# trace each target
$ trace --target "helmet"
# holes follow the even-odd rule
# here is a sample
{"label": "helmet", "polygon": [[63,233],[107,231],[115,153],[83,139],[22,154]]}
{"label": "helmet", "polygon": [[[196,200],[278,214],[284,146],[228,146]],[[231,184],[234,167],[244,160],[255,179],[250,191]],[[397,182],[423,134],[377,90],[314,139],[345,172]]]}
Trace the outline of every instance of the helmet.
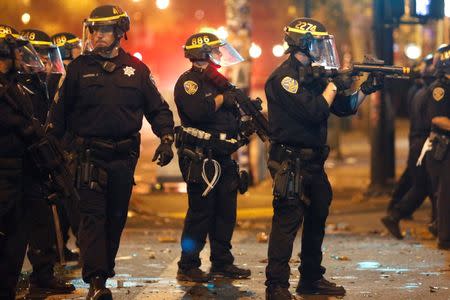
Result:
{"label": "helmet", "polygon": [[55,44],[58,48],[60,52],[61,56],[63,60],[71,60],[75,59],[78,55],[78,53],[74,54],[72,50],[75,49],[79,49],[80,52],[81,50],[81,39],[79,38],[75,35],[71,33],[66,32],[62,32],[54,35],[51,37],[53,44]]}
{"label": "helmet", "polygon": [[292,21],[289,25],[284,28],[285,34],[285,40],[289,46],[285,53],[294,53],[298,50],[308,56],[315,64],[328,68],[339,68],[340,66],[339,59],[335,45],[334,36],[329,34],[326,30],[325,26],[316,20],[308,18],[299,18]]}
{"label": "helmet", "polygon": [[13,28],[7,25],[0,24],[0,59],[11,59],[14,61],[14,65],[17,71],[21,73],[34,73],[39,72],[44,70],[44,66],[37,53],[33,47],[28,40],[19,35],[17,31]]}
{"label": "helmet", "polygon": [[[114,48],[119,47],[119,41],[123,36],[127,40],[126,32],[129,31],[130,25],[130,20],[126,12],[121,9],[120,7],[112,5],[104,5],[96,8],[92,11],[88,19],[85,20],[83,24],[83,53],[88,52],[93,52],[102,56],[107,57],[111,57],[111,52]],[[115,39],[114,43],[108,47],[98,47],[94,49],[91,42],[91,36],[96,28],[100,27],[103,26],[112,26]]]}
{"label": "helmet", "polygon": [[50,74],[51,73],[64,74],[65,72],[64,64],[63,64],[60,53],[56,45],[52,41],[49,35],[42,31],[33,29],[22,30],[21,35],[28,39],[38,53],[46,69],[46,73]]}
{"label": "helmet", "polygon": [[436,70],[438,73],[450,75],[450,45],[442,45],[437,49],[438,57],[438,58],[436,66]]}
{"label": "helmet", "polygon": [[217,67],[234,65],[244,60],[240,54],[229,44],[224,40],[219,39],[217,36],[211,33],[196,33],[188,38],[188,39],[183,47],[186,58],[193,62],[198,61],[205,61],[210,63]]}

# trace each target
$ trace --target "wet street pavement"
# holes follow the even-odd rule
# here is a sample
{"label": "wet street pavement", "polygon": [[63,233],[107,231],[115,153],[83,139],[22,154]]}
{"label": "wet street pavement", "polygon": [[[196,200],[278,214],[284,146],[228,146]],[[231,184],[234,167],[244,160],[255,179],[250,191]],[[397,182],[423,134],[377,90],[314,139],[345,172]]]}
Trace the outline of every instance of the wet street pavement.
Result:
{"label": "wet street pavement", "polygon": [[[415,214],[414,220],[401,223],[406,235],[402,242],[387,236],[379,222],[382,212],[361,212],[335,215],[330,217],[323,249],[324,253],[323,264],[327,269],[326,277],[344,286],[348,290],[345,299],[373,298],[378,299],[450,299],[450,253],[436,249],[435,242],[425,229],[428,218],[428,210],[424,209]],[[117,258],[116,277],[107,281],[114,294],[114,299],[263,299],[267,245],[264,241],[263,233],[268,233],[270,224],[267,219],[256,219],[240,222],[233,238],[233,252],[236,258],[236,263],[252,269],[252,278],[247,280],[234,280],[217,279],[207,284],[186,284],[175,280],[180,249],[178,242],[180,237],[181,221],[161,218],[136,216],[135,214],[129,221],[123,237],[121,247]],[[80,280],[80,269],[72,267],[60,268],[58,273],[69,279],[78,287],[76,293],[69,295],[48,295],[46,299],[83,299],[87,292],[87,286]],[[300,243],[297,239],[291,263],[291,290],[294,291],[299,279],[298,267],[299,263],[297,255]],[[208,244],[202,254],[203,269],[208,271],[209,265]],[[47,295],[29,294],[26,298],[41,299]],[[298,299],[334,299],[329,297],[310,296]],[[22,289],[21,296],[25,295],[26,291]]]}
{"label": "wet street pavement", "polygon": [[[379,220],[383,216],[388,200],[387,195],[365,200],[362,194],[369,182],[369,146],[364,136],[353,134],[342,136],[344,161],[330,159],[325,166],[334,190],[334,199],[330,209],[323,249],[323,264],[327,269],[326,277],[345,287],[347,291],[346,299],[450,299],[450,251],[437,250],[435,240],[426,230],[430,212],[428,199],[422,209],[415,213],[414,220],[401,222],[406,239],[399,241],[388,236]],[[238,223],[233,239],[233,251],[237,264],[251,268],[253,278],[246,280],[234,280],[217,279],[206,284],[189,284],[176,281],[177,263],[180,253],[179,241],[186,208],[186,193],[152,193],[150,184],[155,177],[155,166],[150,164],[153,144],[144,140],[143,151],[135,178],[138,184],[135,188],[128,220],[116,261],[116,276],[107,282],[116,299],[264,299],[265,267],[267,263],[267,236],[270,232],[271,209],[271,184],[268,180],[238,198]],[[82,282],[80,269],[74,266],[58,267],[58,274],[72,281],[77,287],[76,293],[68,295],[46,295],[28,292],[26,278],[31,268],[27,260],[23,269],[24,273],[19,297],[31,299],[84,299],[88,286]],[[407,152],[407,133],[399,131],[403,136],[396,138],[397,173],[402,172]],[[291,292],[295,291],[299,278],[298,270],[300,242],[297,236],[291,262]],[[203,270],[207,271],[210,267],[208,244],[202,254]],[[331,297],[309,296],[297,299],[335,299]],[[171,168],[176,170],[176,163]]]}

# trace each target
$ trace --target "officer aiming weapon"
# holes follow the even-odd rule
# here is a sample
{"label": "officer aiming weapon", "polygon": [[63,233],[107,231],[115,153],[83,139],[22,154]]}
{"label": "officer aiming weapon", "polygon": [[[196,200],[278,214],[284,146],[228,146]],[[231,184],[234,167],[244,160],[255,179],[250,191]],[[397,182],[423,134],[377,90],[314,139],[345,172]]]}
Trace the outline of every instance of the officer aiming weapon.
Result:
{"label": "officer aiming weapon", "polygon": [[263,142],[269,141],[268,135],[269,131],[268,121],[261,112],[262,108],[261,104],[262,100],[260,98],[252,99],[246,95],[243,91],[232,84],[215,68],[210,65],[208,65],[204,71],[204,75],[217,87],[224,92],[232,93],[238,107],[243,115],[243,121],[248,125],[244,133],[247,137],[248,136],[255,132]]}
{"label": "officer aiming weapon", "polygon": [[409,67],[394,66],[390,65],[385,65],[383,60],[380,60],[370,56],[366,55],[362,63],[357,63],[353,64],[351,68],[347,69],[340,70],[336,69],[327,69],[322,66],[302,67],[299,69],[300,79],[301,80],[312,78],[335,77],[339,75],[358,76],[362,73],[376,73],[381,74],[386,77],[404,79],[409,79],[411,76],[411,71]]}

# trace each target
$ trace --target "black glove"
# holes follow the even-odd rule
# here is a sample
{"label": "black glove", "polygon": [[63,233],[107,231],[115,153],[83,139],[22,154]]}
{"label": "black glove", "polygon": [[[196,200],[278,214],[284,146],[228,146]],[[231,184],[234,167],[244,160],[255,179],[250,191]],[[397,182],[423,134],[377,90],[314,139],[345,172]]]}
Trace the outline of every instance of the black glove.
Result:
{"label": "black glove", "polygon": [[232,91],[226,91],[223,95],[223,102],[222,106],[225,108],[231,108],[235,107],[235,99],[236,97],[234,92]]}
{"label": "black glove", "polygon": [[384,76],[382,73],[374,72],[375,73],[370,73],[368,77],[361,85],[361,90],[364,94],[368,95],[375,92],[375,91],[380,90],[383,88],[384,84]]}
{"label": "black glove", "polygon": [[332,79],[332,81],[335,85],[337,88],[337,92],[342,92],[346,90],[350,89],[351,85],[352,85],[353,81],[352,77],[346,74],[340,74]]}
{"label": "black glove", "polygon": [[161,138],[161,143],[156,150],[152,160],[153,162],[157,160],[158,159],[157,165],[164,166],[168,164],[172,159],[174,155],[171,147],[173,142],[173,137],[171,134],[170,136],[166,136],[168,137],[167,140],[165,136]]}

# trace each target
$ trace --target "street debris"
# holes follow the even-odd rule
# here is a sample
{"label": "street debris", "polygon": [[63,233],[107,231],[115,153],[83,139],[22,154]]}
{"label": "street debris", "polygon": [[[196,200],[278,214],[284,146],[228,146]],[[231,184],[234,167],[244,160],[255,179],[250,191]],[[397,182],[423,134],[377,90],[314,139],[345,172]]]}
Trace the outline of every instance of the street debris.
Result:
{"label": "street debris", "polygon": [[159,236],[158,239],[159,242],[162,243],[175,243],[177,242],[177,238],[172,236]]}
{"label": "street debris", "polygon": [[348,256],[332,255],[331,254],[331,258],[336,259],[334,260],[345,261],[350,261],[350,258]]}
{"label": "street debris", "polygon": [[267,243],[268,239],[268,235],[264,232],[258,232],[256,238],[257,238],[257,242],[260,243]]}

